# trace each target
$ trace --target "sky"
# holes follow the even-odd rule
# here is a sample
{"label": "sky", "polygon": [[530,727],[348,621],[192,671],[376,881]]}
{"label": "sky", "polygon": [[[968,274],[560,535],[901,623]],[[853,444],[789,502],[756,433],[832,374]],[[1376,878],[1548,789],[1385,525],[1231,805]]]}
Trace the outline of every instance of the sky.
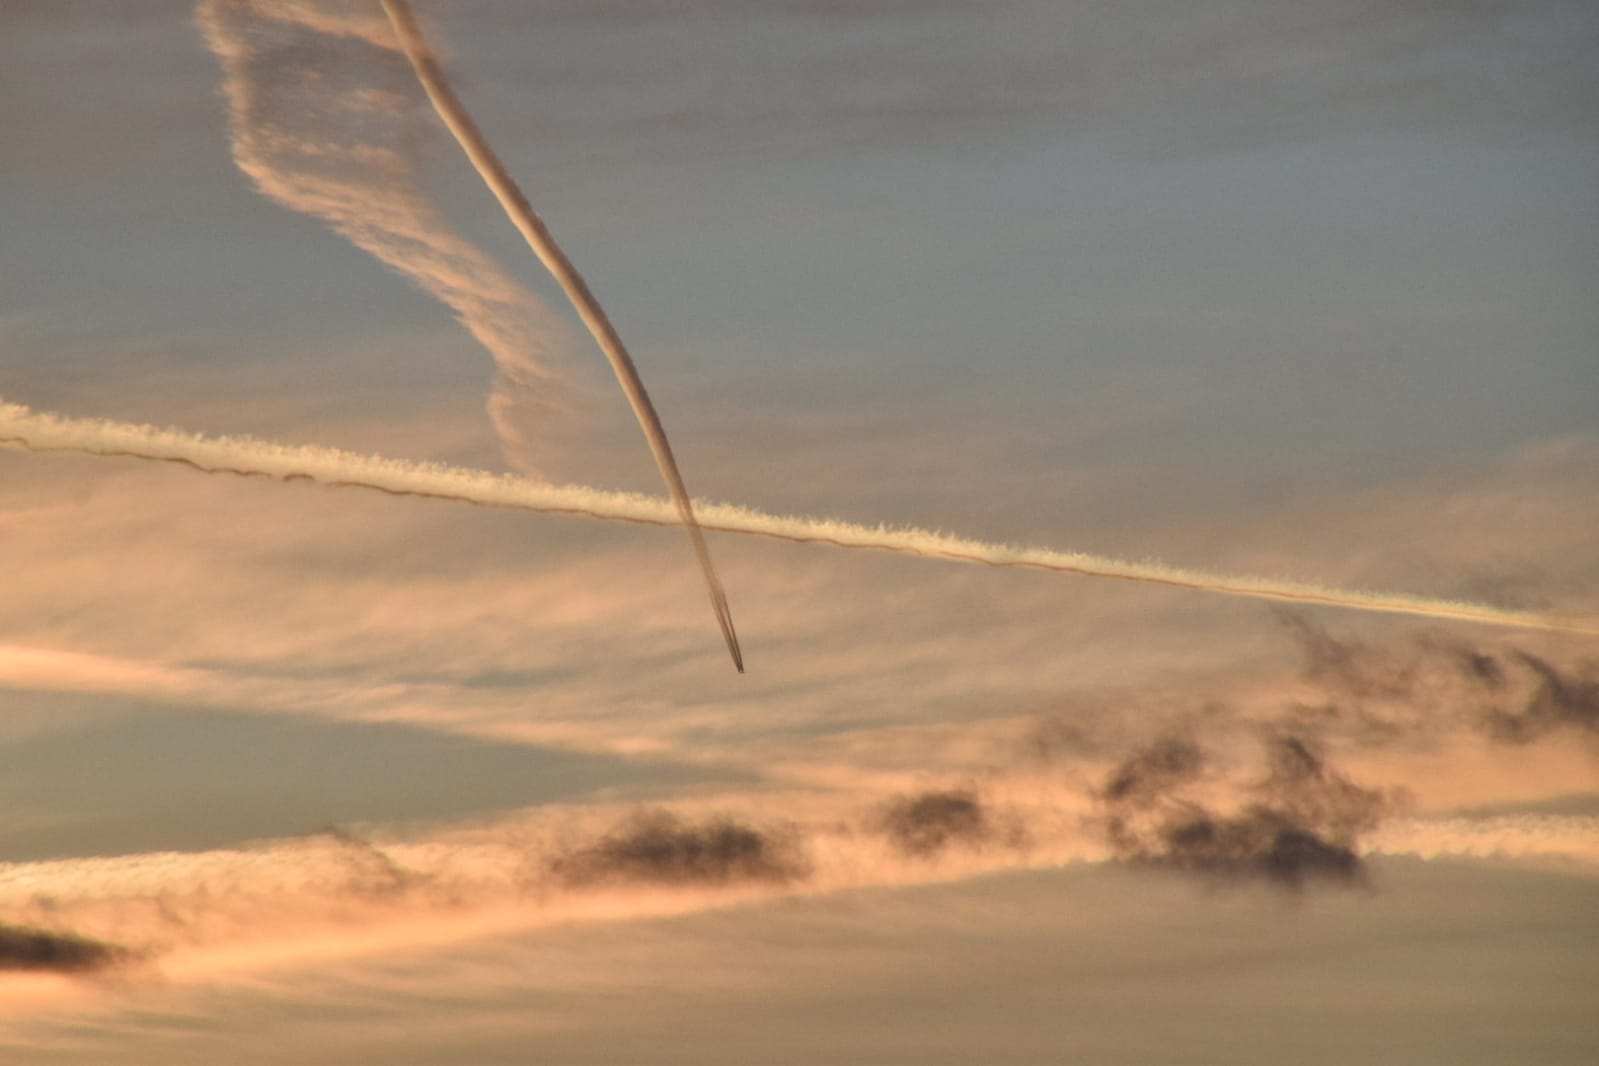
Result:
{"label": "sky", "polygon": [[[733,671],[682,531],[23,447],[36,416],[0,408],[0,889],[0,1057],[19,1063],[996,1063],[1591,1063],[1599,1054],[1599,637],[1599,202],[1599,11],[1579,0],[1190,0],[1127,4],[1088,0],[420,0],[414,5],[456,91],[627,341],[694,496],[777,515],[918,530],[1216,574],[1480,605],[1552,628],[1311,606],[1070,574],[708,532],[748,670]],[[0,401],[59,416],[84,441],[131,422],[232,439],[229,461],[375,470],[309,447],[508,475],[529,493],[551,484],[663,496],[660,474],[599,350],[429,105],[376,0],[0,1]]]}

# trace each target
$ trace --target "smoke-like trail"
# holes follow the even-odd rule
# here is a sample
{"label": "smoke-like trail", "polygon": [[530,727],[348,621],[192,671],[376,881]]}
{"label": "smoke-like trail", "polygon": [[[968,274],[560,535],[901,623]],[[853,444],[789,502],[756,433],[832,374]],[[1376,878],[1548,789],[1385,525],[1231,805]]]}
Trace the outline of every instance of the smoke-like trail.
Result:
{"label": "smoke-like trail", "polygon": [[[490,256],[452,230],[420,186],[414,155],[427,126],[426,105],[415,87],[391,29],[378,9],[318,0],[200,0],[195,16],[208,47],[221,66],[234,163],[263,196],[287,209],[318,220],[449,307],[468,332],[490,353],[498,370],[488,411],[508,460],[525,473],[541,469],[540,425],[559,412],[573,391],[570,377],[555,370],[567,341],[559,317],[534,294],[522,287]],[[561,397],[550,387],[562,378]]]}
{"label": "smoke-like trail", "polygon": [[[473,826],[449,827],[373,841],[338,827],[307,837],[204,852],[161,852],[0,864],[0,927],[31,929],[64,945],[89,948],[88,963],[154,964],[158,970],[128,970],[125,979],[218,981],[264,969],[318,965],[367,953],[459,944],[497,933],[688,914],[742,902],[955,882],[976,876],[1115,860],[1110,849],[1070,821],[1046,820],[1021,837],[950,838],[933,851],[904,848],[836,797],[796,795],[783,798],[811,818],[772,817],[606,808],[528,812]],[[1361,851],[1372,856],[1475,857],[1534,863],[1554,860],[1581,874],[1599,861],[1599,818],[1522,816],[1478,821],[1419,819],[1397,824]],[[23,1005],[6,1002],[13,988],[0,970],[0,1018]]]}
{"label": "smoke-like trail", "polygon": [[[558,486],[442,464],[416,463],[319,447],[287,445],[248,438],[210,438],[178,430],[33,412],[25,406],[0,402],[0,442],[36,452],[69,452],[174,463],[203,472],[367,489],[395,495],[660,526],[680,525],[680,512],[665,499],[579,486]],[[873,550],[998,567],[1024,568],[1137,582],[1258,599],[1599,636],[1599,620],[1499,609],[1490,605],[1365,590],[1353,590],[1244,575],[1222,575],[1146,562],[1132,562],[1090,554],[982,542],[920,529],[862,525],[832,519],[773,515],[731,504],[698,504],[703,529],[805,543]]]}
{"label": "smoke-like trail", "polygon": [[383,0],[383,4],[405,53],[435,109],[512,222],[563,289],[609,361],[644,434],[679,517],[690,538],[726,645],[739,673],[745,669],[726,597],[717,575],[690,496],[657,413],[631,357],[609,319],[585,281],[547,229],[451,87],[406,0]]}

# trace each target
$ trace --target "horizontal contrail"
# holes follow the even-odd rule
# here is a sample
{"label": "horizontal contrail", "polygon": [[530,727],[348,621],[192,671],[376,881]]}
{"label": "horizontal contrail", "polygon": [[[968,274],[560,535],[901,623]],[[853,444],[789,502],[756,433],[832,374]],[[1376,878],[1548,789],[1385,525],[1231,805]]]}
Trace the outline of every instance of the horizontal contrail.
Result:
{"label": "horizontal contrail", "polygon": [[[682,831],[716,832],[718,826],[744,826],[756,840],[783,836],[809,861],[790,879],[735,868],[722,877],[716,852],[704,848],[676,867],[672,838],[657,840],[665,854],[639,848],[622,856],[620,878],[593,882],[563,876],[560,859],[589,855],[629,821],[649,832],[650,823],[617,808],[527,816],[375,842],[335,826],[315,835],[201,852],[158,852],[0,864],[0,922],[50,928],[125,946],[132,954],[158,961],[160,979],[214,981],[247,975],[255,965],[313,967],[375,950],[436,947],[482,939],[487,934],[694,913],[743,901],[955,882],[976,876],[1110,861],[1106,847],[1074,821],[1047,826],[1023,843],[987,840],[974,847],[956,842],[935,856],[882,848],[881,832],[850,821],[847,809],[823,800],[822,809],[843,819],[703,818],[684,812],[664,824]],[[1410,820],[1383,831],[1365,853],[1379,856],[1557,858],[1579,873],[1599,860],[1599,819],[1586,816],[1516,816],[1475,820]],[[26,1008],[8,999],[15,985],[0,984],[0,1017]]]}
{"label": "horizontal contrail", "polygon": [[[366,489],[394,495],[659,526],[681,525],[679,513],[670,500],[581,486],[554,486],[514,476],[433,463],[417,463],[320,447],[290,445],[243,437],[206,437],[179,430],[41,413],[17,404],[0,403],[0,442],[36,452],[69,452],[174,463],[203,472]],[[696,504],[703,529],[843,548],[874,550],[997,567],[1033,569],[1137,582],[1249,598],[1599,636],[1599,620],[1500,609],[1489,605],[1238,575],[1223,575],[1147,562],[1131,562],[1098,555],[983,542],[911,527],[870,526],[823,518],[772,515],[732,504]]]}
{"label": "horizontal contrail", "polygon": [[738,672],[744,673],[743,659],[726,596],[716,572],[690,496],[659,417],[628,350],[586,282],[526,198],[452,88],[406,0],[382,0],[402,48],[434,108],[526,242],[559,283],[608,360],[638,422],[696,556],[726,646]]}

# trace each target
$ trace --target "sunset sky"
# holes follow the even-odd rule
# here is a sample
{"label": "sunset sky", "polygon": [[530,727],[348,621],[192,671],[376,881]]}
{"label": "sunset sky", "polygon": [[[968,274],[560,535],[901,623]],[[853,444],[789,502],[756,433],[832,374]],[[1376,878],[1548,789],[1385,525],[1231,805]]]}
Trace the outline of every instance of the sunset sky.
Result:
{"label": "sunset sky", "polygon": [[[456,89],[631,347],[694,495],[784,515],[901,526],[1210,572],[1486,605],[1558,622],[1548,630],[1279,604],[1156,586],[710,533],[749,672],[732,670],[683,532],[0,445],[0,1059],[29,1063],[1593,1063],[1599,1046],[1599,300],[1599,9],[1584,0],[1460,3],[1441,0],[538,0],[415,0]],[[598,349],[429,106],[377,0],[0,0],[0,401],[72,419],[146,424],[659,495],[662,480]]]}

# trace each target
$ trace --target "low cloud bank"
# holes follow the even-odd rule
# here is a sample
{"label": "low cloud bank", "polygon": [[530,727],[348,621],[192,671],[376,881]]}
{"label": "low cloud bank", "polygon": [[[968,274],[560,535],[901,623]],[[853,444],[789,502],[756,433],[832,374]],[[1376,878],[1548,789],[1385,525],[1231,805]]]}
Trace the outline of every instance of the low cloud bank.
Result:
{"label": "low cloud bank", "polygon": [[1224,884],[1262,885],[1288,893],[1369,886],[1369,854],[1520,856],[1594,866],[1596,818],[1523,812],[1405,819],[1406,785],[1422,796],[1442,778],[1478,772],[1484,759],[1514,759],[1510,745],[1545,744],[1529,762],[1558,749],[1580,776],[1585,751],[1554,738],[1594,736],[1593,668],[1573,658],[1422,636],[1378,648],[1335,637],[1299,618],[1286,622],[1305,655],[1300,677],[1232,687],[1223,701],[1198,691],[1111,704],[1018,733],[1020,723],[976,724],[945,757],[915,741],[919,786],[834,764],[823,788],[774,795],[762,789],[721,795],[710,815],[699,798],[633,809],[585,806],[538,809],[458,828],[331,828],[307,837],[232,850],[0,864],[0,969],[88,973],[132,956],[160,963],[227,945],[246,959],[257,944],[274,956],[296,942],[312,953],[332,935],[394,946],[493,928],[677,913],[758,896],[916,883],[1077,861],[1112,862]]}

